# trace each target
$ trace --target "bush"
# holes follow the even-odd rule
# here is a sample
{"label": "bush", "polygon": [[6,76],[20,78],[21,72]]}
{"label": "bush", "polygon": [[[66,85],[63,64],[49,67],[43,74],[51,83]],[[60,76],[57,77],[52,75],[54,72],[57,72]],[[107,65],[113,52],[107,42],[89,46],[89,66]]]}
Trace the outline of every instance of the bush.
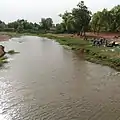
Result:
{"label": "bush", "polygon": [[11,51],[6,52],[11,55],[19,53],[20,52],[16,52],[13,50],[9,50]]}
{"label": "bush", "polygon": [[4,63],[8,63],[7,58],[8,57],[1,57],[0,60],[0,65],[1,67]]}

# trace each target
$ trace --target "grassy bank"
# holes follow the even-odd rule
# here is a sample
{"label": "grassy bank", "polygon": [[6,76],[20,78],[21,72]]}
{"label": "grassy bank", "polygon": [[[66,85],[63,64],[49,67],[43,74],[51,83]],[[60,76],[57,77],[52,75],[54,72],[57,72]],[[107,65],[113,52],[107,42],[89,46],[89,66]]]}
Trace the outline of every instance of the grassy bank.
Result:
{"label": "grassy bank", "polygon": [[0,60],[0,67],[5,63],[7,63],[7,57],[1,57]]}
{"label": "grassy bank", "polygon": [[[106,65],[111,67],[119,71],[120,71],[120,48],[113,47],[113,48],[104,47],[100,47],[92,46],[92,43],[90,41],[86,41],[79,38],[76,38],[68,36],[53,34],[39,34],[41,35],[34,34],[30,34],[26,33],[24,34],[12,33],[6,33],[6,34],[11,36],[12,37],[27,35],[38,36],[42,37],[46,37],[50,39],[53,39],[60,43],[61,45],[68,46],[73,50],[79,55],[84,54],[84,58],[85,60],[99,64]],[[12,51],[11,51],[12,53],[14,52]]]}
{"label": "grassy bank", "polygon": [[46,37],[50,39],[54,39],[62,45],[64,45],[69,46],[72,50],[76,51],[76,53],[80,55],[80,54],[84,54],[84,58],[85,60],[99,64],[106,65],[111,67],[119,71],[120,71],[120,48],[116,48],[114,46],[113,48],[103,47],[92,46],[92,43],[90,41],[86,41],[79,38],[75,38],[62,36],[51,34],[45,34],[43,35],[39,35],[42,37]]}
{"label": "grassy bank", "polygon": [[6,35],[10,37],[10,38],[14,37],[18,37],[22,35],[20,33],[12,32],[0,32],[0,35]]}
{"label": "grassy bank", "polygon": [[[7,59],[9,58],[5,56],[2,57],[0,57],[0,68],[4,63],[8,63]],[[9,51],[5,53],[11,55],[17,54],[20,53],[13,50],[9,50]]]}
{"label": "grassy bank", "polygon": [[15,51],[15,50],[8,50],[10,51],[6,52],[7,54],[12,55],[20,53]]}
{"label": "grassy bank", "polygon": [[0,35],[6,35],[10,37],[10,38],[14,37],[18,37],[28,35],[33,36],[37,36],[37,34],[29,33],[24,33],[12,32],[0,32]]}

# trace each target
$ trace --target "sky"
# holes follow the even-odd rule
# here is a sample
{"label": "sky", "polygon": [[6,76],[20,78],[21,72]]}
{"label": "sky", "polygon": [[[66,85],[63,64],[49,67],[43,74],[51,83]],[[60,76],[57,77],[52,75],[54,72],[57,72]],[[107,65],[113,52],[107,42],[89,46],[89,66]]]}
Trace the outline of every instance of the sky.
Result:
{"label": "sky", "polygon": [[[59,23],[61,20],[59,16],[57,16],[61,13],[64,13],[67,9],[68,11],[72,10],[72,8],[76,7],[76,6],[80,0],[0,0],[0,20],[5,21],[6,23],[17,20],[18,19],[25,19],[32,22],[37,22],[37,23],[42,19],[40,18],[52,17],[54,22],[55,23]],[[84,0],[85,4],[93,13],[104,8],[108,8],[109,9],[115,6],[116,5],[120,4],[120,0]]]}

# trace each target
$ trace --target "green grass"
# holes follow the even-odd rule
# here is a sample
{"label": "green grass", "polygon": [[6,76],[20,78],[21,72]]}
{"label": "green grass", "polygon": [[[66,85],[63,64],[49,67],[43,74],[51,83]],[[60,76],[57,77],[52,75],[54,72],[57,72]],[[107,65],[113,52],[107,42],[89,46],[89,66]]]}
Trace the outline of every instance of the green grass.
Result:
{"label": "green grass", "polygon": [[[84,51],[84,58],[85,60],[99,64],[106,65],[116,69],[116,70],[120,71],[120,48],[114,48],[102,47],[92,46],[92,44],[88,41],[83,40],[79,38],[65,37],[60,37],[60,36],[56,34],[57,35],[51,34],[46,34],[42,35],[39,36],[43,37],[46,37],[50,39],[54,39],[62,45],[64,45],[69,46],[72,50],[76,51],[77,54],[80,54],[83,49]],[[112,50],[113,48],[114,50],[114,51]]]}
{"label": "green grass", "polygon": [[[5,56],[2,57],[0,57],[0,67],[6,63],[8,63],[7,59],[9,58]],[[13,50],[11,50],[7,52],[6,53],[11,55],[20,53]]]}
{"label": "green grass", "polygon": [[[32,33],[28,34],[28,33],[22,34],[11,32],[7,32],[2,34],[10,35],[12,37],[27,35],[33,35],[43,37],[47,37],[47,38],[56,40],[58,42],[66,48],[67,49],[71,49],[75,51],[76,51],[77,54],[80,54],[83,49],[84,51],[84,58],[85,60],[99,64],[106,65],[116,69],[116,70],[120,71],[120,48],[114,48],[100,47],[92,46],[90,42],[83,40],[79,38],[66,37],[67,36],[63,37],[58,36],[60,35],[54,34],[38,34],[40,35],[34,34],[30,34]],[[13,50],[8,51],[9,54],[13,54],[17,53]],[[111,50],[114,49],[114,51]],[[69,46],[67,47],[64,46]]]}
{"label": "green grass", "polygon": [[38,36],[38,34],[32,33],[24,33],[12,32],[0,32],[0,35],[7,35],[11,37],[11,38],[14,37],[18,37],[27,35],[34,36]]}
{"label": "green grass", "polygon": [[20,37],[22,35],[20,33],[12,32],[0,32],[0,35],[7,35],[11,37],[11,38],[14,37]]}
{"label": "green grass", "polygon": [[4,56],[5,57],[1,57],[0,60],[0,65],[1,67],[4,63],[8,63],[7,58],[8,60],[8,58]]}
{"label": "green grass", "polygon": [[15,51],[16,50],[9,50],[7,53],[11,55],[16,54],[20,53]]}

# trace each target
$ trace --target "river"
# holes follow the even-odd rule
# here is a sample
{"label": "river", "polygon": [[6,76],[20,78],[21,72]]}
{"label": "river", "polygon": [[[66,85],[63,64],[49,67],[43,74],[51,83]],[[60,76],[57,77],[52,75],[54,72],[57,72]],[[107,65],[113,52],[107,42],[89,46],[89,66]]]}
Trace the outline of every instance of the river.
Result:
{"label": "river", "polygon": [[85,61],[69,50],[64,49],[62,46],[55,42],[46,38],[42,38],[31,36],[23,36],[23,37],[11,39],[9,42],[2,42],[6,49],[6,51],[12,49],[21,53],[9,56],[9,63],[5,64],[0,70],[0,120],[120,120],[120,74],[114,70],[108,67],[98,65]]}

